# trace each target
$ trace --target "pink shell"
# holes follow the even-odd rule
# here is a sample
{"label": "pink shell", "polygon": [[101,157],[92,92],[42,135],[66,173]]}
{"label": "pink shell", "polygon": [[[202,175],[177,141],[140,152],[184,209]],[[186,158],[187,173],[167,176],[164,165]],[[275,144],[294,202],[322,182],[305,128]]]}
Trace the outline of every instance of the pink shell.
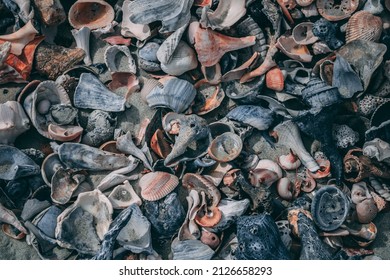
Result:
{"label": "pink shell", "polygon": [[173,191],[177,186],[179,182],[178,178],[174,175],[164,172],[157,171],[159,172],[151,172],[144,175],[140,180],[139,185],[141,189],[141,196],[146,200],[151,201],[155,201],[160,199],[164,197]]}
{"label": "pink shell", "polygon": [[346,35],[346,43],[359,39],[367,41],[372,41],[376,42],[379,40],[382,33],[382,28],[383,24],[381,18],[373,15],[367,11],[359,11],[352,16],[349,20],[347,24]]}

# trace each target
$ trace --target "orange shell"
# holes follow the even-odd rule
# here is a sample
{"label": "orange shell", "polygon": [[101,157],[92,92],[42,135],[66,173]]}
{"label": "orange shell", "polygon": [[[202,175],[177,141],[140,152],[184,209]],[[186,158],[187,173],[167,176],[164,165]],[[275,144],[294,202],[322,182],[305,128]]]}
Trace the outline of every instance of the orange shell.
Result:
{"label": "orange shell", "polygon": [[199,215],[199,212],[198,214],[195,218],[195,222],[199,225],[203,227],[212,227],[218,224],[222,217],[222,214],[218,207],[212,207],[209,211],[202,216]]}
{"label": "orange shell", "polygon": [[161,129],[157,129],[153,135],[150,141],[150,146],[154,153],[156,153],[160,158],[164,158],[165,159],[170,153],[172,149],[168,142],[164,139],[164,134],[162,130]]}
{"label": "orange shell", "polygon": [[277,91],[282,91],[284,87],[284,77],[282,72],[279,67],[274,67],[266,73],[266,86],[270,89]]}
{"label": "orange shell", "polygon": [[352,16],[349,20],[347,24],[346,33],[346,44],[354,40],[361,39],[361,40],[378,42],[382,33],[382,28],[383,24],[381,18],[373,15],[367,11],[359,11]]}
{"label": "orange shell", "polygon": [[151,172],[145,175],[140,179],[139,184],[141,191],[141,196],[146,200],[151,201],[155,201],[160,199],[164,197],[173,191],[177,186],[179,182],[178,178],[174,175],[164,172],[157,171],[159,172]]}
{"label": "orange shell", "polygon": [[307,169],[307,174],[311,177],[315,179],[318,179],[327,177],[330,173],[330,162],[331,161],[322,159],[318,159],[316,160],[320,167],[320,168],[317,172],[313,173],[308,170]]}
{"label": "orange shell", "polygon": [[2,224],[2,230],[4,234],[14,239],[18,240],[23,239],[26,235],[26,234],[22,232],[16,233],[14,231],[15,228],[12,225],[8,224]]}

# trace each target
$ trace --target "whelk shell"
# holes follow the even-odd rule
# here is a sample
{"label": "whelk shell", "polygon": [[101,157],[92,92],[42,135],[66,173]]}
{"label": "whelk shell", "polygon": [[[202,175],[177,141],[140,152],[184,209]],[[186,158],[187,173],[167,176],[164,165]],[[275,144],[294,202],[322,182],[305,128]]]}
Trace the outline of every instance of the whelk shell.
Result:
{"label": "whelk shell", "polygon": [[145,175],[140,179],[139,184],[141,191],[141,196],[146,200],[151,201],[155,201],[160,199],[164,197],[173,191],[177,186],[179,182],[178,178],[171,174],[164,172],[159,171],[157,172],[151,172]]}
{"label": "whelk shell", "polygon": [[360,11],[351,16],[347,24],[346,35],[346,44],[354,40],[360,39],[362,40],[378,42],[380,38],[382,31],[382,26],[383,24],[381,18],[373,15],[369,12],[365,11]]}

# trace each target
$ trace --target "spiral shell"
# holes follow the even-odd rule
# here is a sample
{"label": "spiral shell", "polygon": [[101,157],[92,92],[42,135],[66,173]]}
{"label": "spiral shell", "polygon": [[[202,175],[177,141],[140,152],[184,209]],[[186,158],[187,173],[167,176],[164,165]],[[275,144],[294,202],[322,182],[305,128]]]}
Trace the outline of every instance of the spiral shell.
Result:
{"label": "spiral shell", "polygon": [[139,184],[141,191],[141,196],[146,200],[151,201],[155,201],[160,199],[164,197],[170,193],[175,189],[179,182],[177,177],[171,174],[164,172],[152,172],[145,175],[140,179]]}
{"label": "spiral shell", "polygon": [[365,11],[359,11],[352,16],[349,20],[347,24],[346,35],[346,44],[354,40],[360,39],[362,40],[378,42],[382,32],[382,22],[381,18],[373,15],[369,12]]}

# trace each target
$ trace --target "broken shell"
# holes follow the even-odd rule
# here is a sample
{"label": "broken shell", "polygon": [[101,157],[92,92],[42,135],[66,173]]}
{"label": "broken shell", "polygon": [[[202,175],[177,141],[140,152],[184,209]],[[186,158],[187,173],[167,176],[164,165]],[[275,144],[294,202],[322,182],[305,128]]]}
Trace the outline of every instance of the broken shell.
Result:
{"label": "broken shell", "polygon": [[173,260],[210,260],[214,254],[214,251],[207,245],[203,243],[199,240],[180,240],[176,237],[171,244],[172,256]]}
{"label": "broken shell", "polygon": [[321,159],[321,158],[316,160],[318,164],[320,167],[320,169],[314,173],[313,173],[308,170],[307,169],[307,174],[313,178],[316,179],[324,178],[329,176],[331,167],[330,162],[329,160]]}
{"label": "broken shell", "polygon": [[209,246],[211,249],[216,250],[216,249],[219,245],[221,241],[217,235],[216,234],[206,230],[202,230],[201,236],[200,239],[201,242]]}
{"label": "broken shell", "polygon": [[222,214],[221,220],[216,225],[211,228],[209,228],[210,231],[215,232],[221,232],[225,230],[234,223],[237,219],[239,217],[243,215],[249,207],[250,203],[249,199],[239,200],[227,199],[223,199],[218,203],[218,208]]}
{"label": "broken shell", "polygon": [[314,221],[319,228],[325,231],[331,231],[336,229],[340,227],[345,220],[350,208],[350,203],[347,197],[337,187],[331,186],[324,186],[316,193],[313,199],[311,210],[313,217]]}
{"label": "broken shell", "polygon": [[312,30],[313,34],[316,36],[321,40],[325,41],[328,46],[332,49],[337,49],[343,45],[343,42],[339,40],[336,36],[337,32],[336,27],[336,25],[330,22],[323,18],[321,18],[314,23]]}
{"label": "broken shell", "polygon": [[71,198],[74,192],[85,179],[85,175],[79,172],[74,172],[73,170],[60,168],[53,175],[51,182],[51,197],[54,202],[60,204],[66,204]]}
{"label": "broken shell", "polygon": [[282,170],[279,165],[275,162],[271,160],[265,159],[263,159],[259,161],[254,169],[254,170],[259,169],[263,169],[272,171],[277,174],[278,178],[282,178]]}
{"label": "broken shell", "polygon": [[199,225],[203,227],[213,227],[218,224],[221,220],[222,216],[222,214],[218,207],[212,207],[209,209],[205,209],[198,211],[196,216],[195,218],[195,222]]}
{"label": "broken shell", "polygon": [[279,67],[274,67],[266,73],[266,84],[267,88],[277,91],[282,91],[284,87],[284,77],[282,72]]}
{"label": "broken shell", "polygon": [[217,206],[221,198],[221,194],[214,184],[209,181],[206,177],[199,174],[191,173],[187,173],[183,176],[182,183],[183,187],[187,188],[188,189],[195,189],[198,193],[204,192],[206,195],[208,199],[208,203],[211,205],[210,208],[214,213],[214,214],[219,215],[218,211]]}
{"label": "broken shell", "polygon": [[370,223],[376,216],[378,212],[378,208],[375,203],[375,202],[371,197],[370,199],[366,199],[356,205],[356,212],[357,218],[360,223],[365,224]]}
{"label": "broken shell", "polygon": [[312,107],[322,108],[337,103],[341,101],[341,97],[338,88],[329,86],[328,84],[318,78],[312,78],[306,86],[302,91],[302,97],[305,102]]}
{"label": "broken shell", "polygon": [[338,1],[332,0],[326,1],[328,0],[318,0],[316,3],[318,11],[319,12],[321,16],[330,21],[337,21],[350,17],[353,12],[358,8],[359,2],[358,0],[344,0]]}
{"label": "broken shell", "polygon": [[296,0],[296,2],[299,6],[304,7],[311,5],[314,1],[315,0]]}
{"label": "broken shell", "polygon": [[340,55],[336,55],[336,59],[334,63],[333,70],[332,86],[337,87],[342,98],[352,98],[355,93],[363,91],[362,81],[360,79],[358,74],[354,71],[349,63]]}
{"label": "broken shell", "polygon": [[85,53],[84,62],[87,66],[92,64],[92,60],[90,54],[90,31],[91,31],[88,27],[84,26],[79,30],[75,29],[71,30],[73,36],[76,42],[76,47],[82,49]]}
{"label": "broken shell", "polygon": [[301,164],[301,161],[300,161],[298,156],[290,149],[290,153],[286,155],[283,155],[279,156],[278,161],[279,164],[283,169],[288,170],[294,170],[298,168]]}
{"label": "broken shell", "polygon": [[325,54],[332,52],[332,51],[326,43],[322,41],[320,41],[315,43],[314,43],[312,47],[314,55]]}
{"label": "broken shell", "polygon": [[291,58],[302,62],[311,62],[312,58],[312,56],[309,51],[307,47],[305,45],[301,45],[296,43],[292,36],[287,36],[283,35],[278,38],[276,46],[286,55]]}
{"label": "broken shell", "polygon": [[172,149],[164,134],[164,131],[161,129],[157,129],[153,135],[150,142],[150,148],[160,157],[165,159],[170,153],[171,153]]}
{"label": "broken shell", "polygon": [[85,26],[92,30],[107,26],[114,20],[115,14],[114,10],[111,5],[101,0],[79,0],[71,6],[69,11],[68,18],[69,22],[74,29],[79,29]]}
{"label": "broken shell", "polygon": [[[161,62],[160,68],[166,73],[170,75],[180,76],[186,72],[197,68],[198,62],[195,52],[188,44],[181,40],[167,63]],[[159,49],[160,50],[164,43],[163,43]]]}
{"label": "broken shell", "polygon": [[[213,85],[205,80],[199,80],[194,86],[197,90],[199,94],[195,97],[195,105],[192,107],[193,111],[199,115],[204,115],[219,107],[225,97],[225,93],[223,89],[218,85]],[[200,99],[200,102],[197,100]],[[198,106],[198,102],[200,103]]]}
{"label": "broken shell", "polygon": [[114,209],[122,209],[126,208],[132,204],[134,203],[138,205],[139,206],[141,206],[142,202],[142,201],[136,193],[131,185],[127,179],[123,184],[116,186],[112,191],[108,197]]}
{"label": "broken shell", "polygon": [[129,8],[129,4],[130,5],[132,1],[130,0],[126,0],[123,2],[122,9],[123,13],[122,18],[123,19],[121,25],[121,34],[125,37],[134,37],[141,41],[143,41],[148,38],[152,35],[151,30],[147,24],[136,24],[130,21],[130,17],[134,12],[133,10]]}
{"label": "broken shell", "polygon": [[314,35],[312,31],[313,27],[313,23],[309,22],[304,22],[295,26],[292,34],[293,38],[297,44],[306,45],[314,44],[319,38]]}
{"label": "broken shell", "polygon": [[249,174],[249,179],[252,186],[257,187],[269,187],[280,178],[277,173],[271,170],[267,169],[260,169],[256,168],[258,169],[251,170]]}
{"label": "broken shell", "polygon": [[[168,64],[171,60],[174,53],[179,46],[179,44],[184,33],[188,25],[184,25],[178,29],[165,39],[161,44],[158,49],[156,53],[156,58],[163,64]],[[153,61],[157,61],[154,58]]]}
{"label": "broken shell", "polygon": [[239,19],[245,15],[246,11],[245,0],[221,0],[214,12],[210,12],[210,6],[203,6],[200,22],[203,28],[210,28],[220,30],[227,29],[236,23]]}
{"label": "broken shell", "polygon": [[155,201],[163,198],[174,190],[177,186],[179,182],[177,177],[169,173],[163,172],[157,171],[159,172],[152,172],[148,173],[141,177],[140,182],[139,180],[139,185],[141,189],[141,195],[143,199],[150,201]]}
{"label": "broken shell", "polygon": [[74,99],[74,103],[75,107],[79,108],[88,109],[97,109],[106,111],[111,112],[117,112],[125,110],[125,98],[118,95],[108,90],[104,85],[95,75],[88,73],[82,73],[78,84],[75,90]]}
{"label": "broken shell", "polygon": [[82,143],[91,146],[96,147],[109,140],[113,138],[115,128],[117,123],[117,119],[113,117],[111,113],[105,111],[99,110],[94,110],[89,114],[86,129],[85,127],[86,133],[82,139]]}
{"label": "broken shell", "polygon": [[19,83],[24,83],[25,81],[20,73],[13,67],[6,63],[6,62],[12,54],[10,54],[11,44],[11,42],[3,42],[5,43],[0,43],[0,68],[1,72],[0,85],[8,83],[12,81],[12,82]]}
{"label": "broken shell", "polygon": [[382,13],[384,9],[383,5],[382,5],[380,0],[367,0],[363,8],[363,10],[370,12],[372,14],[378,14]]}
{"label": "broken shell", "polygon": [[135,74],[136,74],[136,71],[137,67],[128,47],[126,46],[122,46],[114,45],[109,47],[105,50],[104,57],[105,64],[107,65],[108,70],[112,73],[118,72],[119,70],[116,64],[116,60],[118,55],[122,52],[127,58],[127,64],[123,72],[129,72]]}
{"label": "broken shell", "polygon": [[131,38],[125,38],[119,35],[115,35],[113,36],[107,37],[102,40],[112,45],[121,45],[130,46],[131,44]]}
{"label": "broken shell", "polygon": [[382,22],[381,18],[373,15],[369,12],[365,11],[360,11],[351,16],[347,24],[346,35],[346,44],[354,40],[360,39],[362,40],[378,42],[382,32]]}
{"label": "broken shell", "polygon": [[6,208],[0,203],[0,222],[12,225],[14,227],[25,234],[27,234],[28,233],[26,229],[23,227],[22,223],[21,223],[13,212]]}
{"label": "broken shell", "polygon": [[28,43],[32,41],[38,32],[33,25],[31,19],[27,24],[20,29],[14,33],[0,36],[0,43],[4,43],[4,41],[12,42],[11,43],[11,48],[10,52],[18,56],[21,55],[23,50]]}
{"label": "broken shell", "polygon": [[390,163],[390,144],[378,138],[376,138],[371,141],[366,141],[363,147],[363,154],[371,158],[375,157],[378,161],[383,161],[387,163]]}
{"label": "broken shell", "polygon": [[42,177],[46,184],[47,185],[51,187],[51,182],[53,175],[54,177],[55,172],[61,168],[65,168],[65,166],[60,160],[58,154],[54,153],[52,153],[46,157],[41,166],[41,171]]}
{"label": "broken shell", "polygon": [[54,26],[58,25],[62,23],[66,20],[66,15],[63,7],[60,1],[61,0],[44,0],[42,1],[38,0],[34,0],[34,4],[35,4],[43,23],[48,26]]}
{"label": "broken shell", "polygon": [[264,108],[260,106],[248,105],[242,105],[238,106],[229,112],[226,116],[226,118],[234,120],[251,126],[259,130],[265,130],[269,128],[273,121],[273,113],[271,110]]}
{"label": "broken shell", "polygon": [[26,131],[30,128],[29,120],[22,107],[19,102],[13,101],[7,101],[7,102],[0,104],[0,144],[13,144],[15,140],[18,136]]}
{"label": "broken shell", "polygon": [[208,153],[210,157],[219,162],[228,162],[233,160],[239,156],[241,152],[242,148],[242,141],[240,137],[234,133],[226,132],[216,137],[210,144],[208,149]]}
{"label": "broken shell", "polygon": [[287,178],[285,177],[280,179],[279,179],[276,185],[277,192],[279,196],[283,199],[288,200],[292,200],[294,197],[294,191],[292,182]]}
{"label": "broken shell", "polygon": [[0,179],[7,180],[13,180],[19,178],[38,174],[40,172],[39,167],[32,159],[18,149],[14,147],[5,145],[0,145]]}
{"label": "broken shell", "polygon": [[174,77],[169,77],[161,79],[159,84],[146,96],[147,103],[151,108],[164,107],[169,108],[177,113],[181,113],[185,111],[190,105],[193,101],[196,95],[196,90],[192,84],[184,80]]}
{"label": "broken shell", "polygon": [[77,143],[77,140],[80,141],[80,138],[83,131],[83,128],[78,126],[60,126],[52,124],[49,124],[48,129],[48,135],[49,133],[51,139],[54,139],[58,141],[63,141],[63,142],[75,140]]}

